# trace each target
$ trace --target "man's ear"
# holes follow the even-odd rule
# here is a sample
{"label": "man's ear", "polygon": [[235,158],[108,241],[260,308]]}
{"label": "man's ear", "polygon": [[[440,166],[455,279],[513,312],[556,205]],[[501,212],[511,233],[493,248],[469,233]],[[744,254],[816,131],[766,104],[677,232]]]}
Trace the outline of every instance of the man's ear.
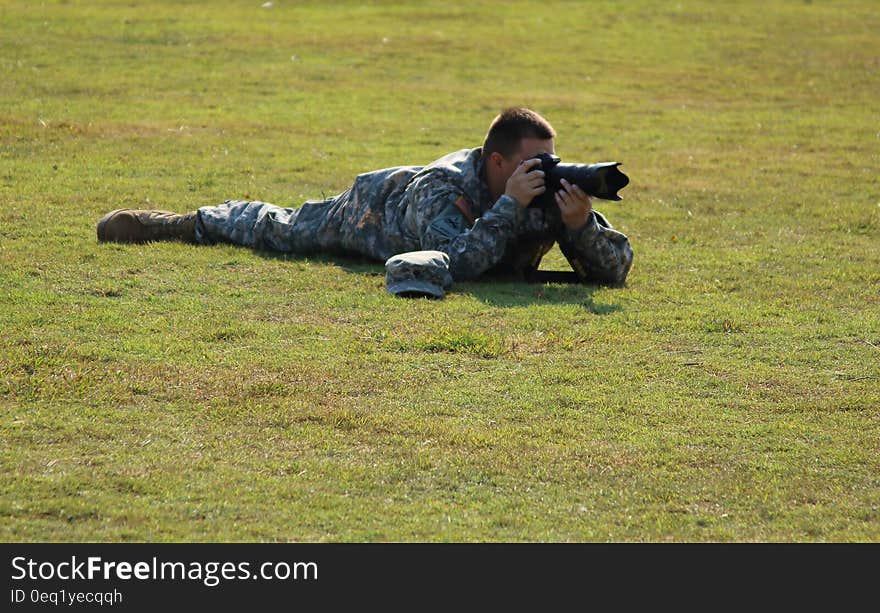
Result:
{"label": "man's ear", "polygon": [[500,168],[503,163],[505,162],[505,158],[497,151],[490,154],[489,159],[490,163],[495,166]]}

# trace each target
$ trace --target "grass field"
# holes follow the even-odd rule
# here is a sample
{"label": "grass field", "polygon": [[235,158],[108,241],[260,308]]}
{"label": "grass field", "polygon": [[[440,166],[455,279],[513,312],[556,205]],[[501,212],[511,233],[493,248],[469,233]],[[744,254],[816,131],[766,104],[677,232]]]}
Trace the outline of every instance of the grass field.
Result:
{"label": "grass field", "polygon": [[[880,541],[880,13],[874,0],[726,2],[287,2],[100,2],[3,0],[0,17],[0,540],[24,541]],[[568,162],[622,161],[632,181],[620,203],[595,203],[634,245],[635,262],[625,288],[459,282],[444,301],[400,300],[385,293],[382,264],[345,259],[282,257],[231,246],[97,244],[93,224],[109,209],[127,206],[181,211],[245,196],[288,206],[344,190],[359,172],[403,164],[424,164],[452,150],[479,145],[489,122],[502,107],[528,105],[545,115],[558,131],[557,152]],[[547,269],[567,267],[556,249],[545,261]]]}

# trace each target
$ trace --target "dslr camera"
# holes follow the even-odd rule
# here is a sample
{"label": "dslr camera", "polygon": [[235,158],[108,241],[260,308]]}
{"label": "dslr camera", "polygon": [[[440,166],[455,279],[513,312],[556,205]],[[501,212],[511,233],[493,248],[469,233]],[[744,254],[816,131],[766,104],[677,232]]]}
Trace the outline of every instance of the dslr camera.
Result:
{"label": "dslr camera", "polygon": [[623,200],[616,192],[629,184],[629,177],[619,170],[620,162],[606,162],[587,165],[583,164],[562,163],[558,156],[546,153],[537,154],[534,158],[541,160],[540,166],[536,166],[533,170],[542,170],[545,174],[546,191],[533,199],[529,206],[542,208],[547,212],[557,208],[553,195],[562,188],[561,181],[563,178],[571,184],[576,185],[589,195],[602,199],[616,201]]}

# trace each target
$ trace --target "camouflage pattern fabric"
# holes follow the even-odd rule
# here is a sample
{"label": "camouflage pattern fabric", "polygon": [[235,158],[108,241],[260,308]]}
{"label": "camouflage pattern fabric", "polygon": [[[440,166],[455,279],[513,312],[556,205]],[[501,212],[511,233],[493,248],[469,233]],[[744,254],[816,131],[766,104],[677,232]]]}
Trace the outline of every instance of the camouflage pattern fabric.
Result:
{"label": "camouflage pattern fabric", "polygon": [[357,176],[351,188],[333,198],[307,202],[295,210],[257,201],[230,200],[219,205],[199,208],[196,233],[199,243],[229,242],[258,249],[298,253],[336,253],[360,255],[383,262],[395,254],[421,250],[439,250],[449,255],[449,268],[454,280],[474,279],[493,269],[516,273],[539,261],[556,240],[575,271],[587,281],[619,283],[625,279],[632,262],[632,251],[626,236],[614,230],[604,217],[595,212],[582,230],[573,233],[564,228],[554,228],[538,208],[521,209],[513,199],[504,195],[492,202],[482,171],[481,148],[456,151],[424,167],[414,166],[394,167]]}
{"label": "camouflage pattern fabric", "polygon": [[446,253],[432,250],[402,253],[395,255],[388,259],[386,263],[386,290],[393,294],[406,297],[429,296],[436,298],[443,298],[446,290],[452,285],[453,280],[449,272],[449,258]]}

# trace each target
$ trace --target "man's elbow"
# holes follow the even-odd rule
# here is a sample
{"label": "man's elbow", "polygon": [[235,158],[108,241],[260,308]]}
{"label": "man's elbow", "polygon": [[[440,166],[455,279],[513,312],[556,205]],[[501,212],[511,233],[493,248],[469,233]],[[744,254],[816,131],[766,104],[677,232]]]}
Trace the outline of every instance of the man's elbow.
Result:
{"label": "man's elbow", "polygon": [[629,273],[629,269],[632,268],[633,254],[632,249],[628,242],[620,252],[620,261],[616,271],[615,269],[614,280],[611,282],[615,285],[622,285],[626,282],[626,278]]}
{"label": "man's elbow", "polygon": [[450,258],[450,273],[454,281],[469,281],[474,280],[483,274],[488,267],[484,269],[462,258]]}
{"label": "man's elbow", "polygon": [[585,281],[614,286],[619,286],[624,284],[632,265],[633,259],[633,252],[628,242],[618,245],[615,249],[607,251],[604,256],[590,262],[572,262],[572,265]]}
{"label": "man's elbow", "polygon": [[450,261],[449,267],[450,273],[454,281],[471,281],[478,278],[491,268],[496,262],[487,254],[468,252],[461,253],[453,251],[451,252],[447,251]]}
{"label": "man's elbow", "polygon": [[625,242],[618,251],[617,265],[612,268],[609,272],[609,276],[608,283],[614,285],[623,285],[633,264],[633,251],[629,243]]}

